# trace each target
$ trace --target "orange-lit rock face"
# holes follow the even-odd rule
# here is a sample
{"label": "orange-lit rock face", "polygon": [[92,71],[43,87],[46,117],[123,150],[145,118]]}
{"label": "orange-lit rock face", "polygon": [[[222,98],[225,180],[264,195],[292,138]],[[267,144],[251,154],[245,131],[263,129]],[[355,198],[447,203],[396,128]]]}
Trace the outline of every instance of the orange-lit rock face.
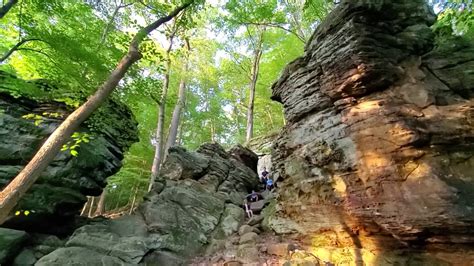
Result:
{"label": "orange-lit rock face", "polygon": [[[318,252],[328,253],[330,249],[351,248],[347,256],[365,258],[368,265],[381,263],[380,256],[373,256],[374,252],[402,263],[402,257],[392,252],[408,248],[412,253],[420,248],[429,250],[429,255],[419,253],[424,262],[458,262],[462,256],[446,256],[456,252],[463,253],[464,258],[474,258],[472,249],[465,246],[474,244],[474,83],[474,47],[451,44],[451,50],[432,50],[433,36],[429,28],[434,18],[423,0],[416,0],[395,4],[390,1],[381,1],[370,6],[367,1],[344,1],[318,29],[307,46],[305,55],[291,63],[273,87],[273,98],[284,105],[288,124],[274,144],[273,163],[280,182],[278,203],[267,222],[279,233],[296,233]],[[373,251],[369,257],[367,250]]]}

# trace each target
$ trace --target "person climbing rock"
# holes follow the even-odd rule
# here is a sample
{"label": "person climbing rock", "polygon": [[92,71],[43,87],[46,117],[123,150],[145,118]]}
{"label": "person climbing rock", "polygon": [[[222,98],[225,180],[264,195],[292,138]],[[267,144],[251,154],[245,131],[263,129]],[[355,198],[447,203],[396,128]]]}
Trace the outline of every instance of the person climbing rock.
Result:
{"label": "person climbing rock", "polygon": [[253,211],[251,210],[249,202],[246,200],[248,199],[244,199],[244,204],[243,204],[245,209],[246,215],[247,213],[248,218],[252,218],[253,216]]}
{"label": "person climbing rock", "polygon": [[254,191],[256,190],[252,190],[252,193],[250,195],[250,201],[255,202],[259,200],[259,196],[258,196],[257,192]]}
{"label": "person climbing rock", "polygon": [[266,189],[270,191],[272,191],[274,188],[274,184],[272,179],[270,178],[268,178],[266,182]]}

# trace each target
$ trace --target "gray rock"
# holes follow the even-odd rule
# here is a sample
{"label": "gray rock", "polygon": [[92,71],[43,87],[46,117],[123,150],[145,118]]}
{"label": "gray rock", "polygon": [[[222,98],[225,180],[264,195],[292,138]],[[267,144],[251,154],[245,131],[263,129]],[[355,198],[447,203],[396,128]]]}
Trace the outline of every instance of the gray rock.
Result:
{"label": "gray rock", "polygon": [[154,252],[149,255],[146,256],[144,260],[144,265],[151,266],[159,266],[163,265],[170,266],[178,266],[187,265],[185,260],[182,258],[177,256],[173,253],[164,251],[157,251],[159,252]]}
{"label": "gray rock", "polygon": [[251,226],[247,225],[242,225],[239,229],[239,235],[242,236],[245,234],[253,231]]}
{"label": "gray rock", "polygon": [[239,246],[237,253],[237,257],[246,262],[255,262],[259,257],[259,252],[255,244],[251,243],[246,243],[248,244],[243,244]]}
{"label": "gray rock", "polygon": [[256,244],[256,243],[258,239],[258,235],[256,233],[252,232],[250,232],[243,234],[240,238],[239,243],[240,245],[245,244]]}
{"label": "gray rock", "polygon": [[34,254],[34,252],[30,249],[23,249],[15,258],[12,265],[17,266],[24,265],[22,266],[29,265],[34,265],[37,260],[37,259]]}
{"label": "gray rock", "polygon": [[[139,234],[135,235],[130,234],[130,231],[135,229],[131,226],[127,229],[125,225],[133,225],[137,223],[131,223],[127,220],[123,219],[122,220],[104,224],[105,225],[87,225],[80,228],[74,233],[66,244],[67,247],[83,247],[105,254],[119,258],[119,259],[128,263],[137,264],[146,253],[148,251],[147,240],[144,236]],[[119,227],[118,223],[124,224]],[[125,233],[122,232],[125,228]]]}
{"label": "gray rock", "polygon": [[[86,196],[99,196],[106,183],[106,178],[116,173],[122,165],[123,154],[133,142],[137,141],[137,124],[130,110],[122,104],[110,99],[76,131],[89,134],[89,142],[82,142],[77,150],[79,156],[73,157],[69,151],[63,151],[58,154],[53,161],[42,173],[38,180],[20,201],[17,206],[17,210],[31,212],[27,217],[23,212],[19,215],[11,217],[2,225],[6,227],[26,229],[30,232],[38,232],[54,234],[66,234],[75,229],[74,218],[86,202]],[[0,96],[0,149],[0,186],[4,186],[13,178],[33,155],[43,142],[72,110],[60,102],[39,102],[24,98],[14,98],[2,92]],[[15,78],[3,82],[13,82],[13,86],[26,86],[25,81]],[[29,114],[43,117],[40,124],[35,125],[35,120],[22,117]],[[95,128],[94,132],[90,131],[90,127]],[[44,115],[49,113],[54,115]]]}
{"label": "gray rock", "polygon": [[55,265],[59,266],[66,265],[89,265],[108,266],[112,266],[131,265],[126,263],[125,263],[118,258],[102,254],[93,250],[81,247],[68,247],[58,249],[51,253],[41,258],[35,265],[38,266],[48,266]]}
{"label": "gray rock", "polygon": [[229,150],[229,153],[233,156],[239,160],[245,165],[254,171],[257,172],[257,167],[259,158],[258,157],[253,151],[240,145],[237,145]]}
{"label": "gray rock", "polygon": [[226,238],[230,236],[239,230],[240,225],[244,222],[244,211],[241,207],[231,204],[226,204],[225,212],[223,213],[219,224],[214,235],[214,238],[220,238],[218,237]]}
{"label": "gray rock", "polygon": [[254,215],[254,216],[250,218],[247,222],[248,225],[253,226],[259,224],[263,221],[264,218],[263,215]]}
{"label": "gray rock", "polygon": [[264,207],[266,203],[266,201],[265,200],[261,200],[256,202],[251,202],[250,207],[250,209],[254,212],[259,213]]}
{"label": "gray rock", "polygon": [[[92,250],[104,258],[111,257],[125,264],[133,265],[145,262],[146,265],[181,265],[189,259],[206,249],[210,252],[225,249],[232,236],[244,221],[244,212],[240,205],[243,199],[257,184],[256,174],[239,160],[227,153],[218,144],[205,144],[196,152],[190,152],[176,147],[169,150],[170,154],[164,165],[159,181],[160,187],[155,186],[152,191],[139,206],[134,214],[83,226],[75,231],[59,254],[70,256],[70,261],[57,259],[57,251],[41,259],[42,263],[54,261],[72,262],[84,255],[85,250]],[[239,200],[237,205],[232,204],[228,194]]]}
{"label": "gray rock", "polygon": [[22,243],[26,240],[28,236],[26,232],[22,231],[14,230],[12,229],[0,228],[0,264],[4,264],[9,260],[14,258],[21,249],[22,247]]}

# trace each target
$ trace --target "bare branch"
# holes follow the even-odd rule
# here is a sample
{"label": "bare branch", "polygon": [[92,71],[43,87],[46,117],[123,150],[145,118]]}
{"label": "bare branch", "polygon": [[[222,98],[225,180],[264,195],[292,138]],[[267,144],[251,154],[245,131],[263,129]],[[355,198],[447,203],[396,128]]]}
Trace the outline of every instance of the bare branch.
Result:
{"label": "bare branch", "polygon": [[249,22],[240,22],[244,25],[249,26],[247,25],[263,26],[276,28],[281,29],[287,32],[292,34],[298,38],[301,42],[306,43],[306,40],[301,36],[297,33],[291,30],[286,28],[283,26],[279,24],[273,23],[267,23]]}

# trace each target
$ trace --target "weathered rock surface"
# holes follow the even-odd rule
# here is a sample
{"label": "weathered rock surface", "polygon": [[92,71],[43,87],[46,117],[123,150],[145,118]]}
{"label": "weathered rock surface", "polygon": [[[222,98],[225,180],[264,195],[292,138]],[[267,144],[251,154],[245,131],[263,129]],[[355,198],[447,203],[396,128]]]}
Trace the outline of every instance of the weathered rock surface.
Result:
{"label": "weathered rock surface", "polygon": [[257,171],[260,177],[265,167],[268,173],[269,172],[271,177],[273,177],[271,170],[272,166],[271,153],[271,148],[275,139],[279,135],[276,133],[269,133],[269,134],[253,138],[245,145],[257,154],[259,158],[257,167]]}
{"label": "weathered rock surface", "polygon": [[[74,217],[86,201],[86,195],[99,195],[106,184],[106,178],[117,172],[120,168],[124,153],[133,142],[137,141],[137,125],[129,109],[124,105],[114,101],[108,101],[98,112],[99,117],[93,117],[84,124],[77,132],[90,134],[90,139],[88,143],[82,142],[77,149],[78,157],[72,156],[69,151],[62,151],[45,171],[20,202],[15,211],[22,211],[20,215],[14,216],[2,226],[49,233],[65,233],[72,228],[67,228],[73,221]],[[0,187],[4,187],[12,179],[31,158],[42,143],[72,110],[63,104],[56,102],[40,102],[23,98],[14,98],[4,93],[0,93]],[[26,115],[37,116],[33,119],[24,118]],[[23,215],[25,210],[29,210],[29,216]]]}
{"label": "weathered rock surface", "polygon": [[467,261],[474,261],[474,160],[474,46],[454,43],[438,48],[433,47],[434,37],[429,27],[434,22],[435,16],[424,1],[342,1],[338,6],[318,28],[307,45],[304,56],[289,64],[280,78],[273,86],[273,98],[283,104],[288,123],[275,142],[272,155],[276,175],[280,178],[278,204],[270,205],[264,224],[280,233],[294,233],[305,239],[307,246],[327,260],[331,254],[358,264],[374,265],[419,262],[429,265],[451,264],[466,265]]}
{"label": "weathered rock surface", "polygon": [[103,222],[84,226],[76,230],[66,243],[66,247],[55,251],[39,260],[38,265],[47,265],[53,263],[65,265],[77,261],[88,251],[99,254],[93,263],[101,264],[119,262],[126,265],[144,264],[149,265],[164,265],[157,262],[169,262],[166,265],[183,265],[190,258],[204,251],[205,248],[212,245],[214,249],[225,248],[221,241],[236,233],[244,221],[244,212],[241,206],[242,199],[259,183],[256,173],[237,158],[226,152],[218,144],[205,144],[199,148],[197,152],[189,152],[182,148],[172,148],[152,192],[145,199],[133,215]]}
{"label": "weathered rock surface", "polygon": [[0,228],[0,265],[5,263],[12,259],[21,248],[22,243],[27,239],[27,233],[23,231],[13,230],[12,229]]}

